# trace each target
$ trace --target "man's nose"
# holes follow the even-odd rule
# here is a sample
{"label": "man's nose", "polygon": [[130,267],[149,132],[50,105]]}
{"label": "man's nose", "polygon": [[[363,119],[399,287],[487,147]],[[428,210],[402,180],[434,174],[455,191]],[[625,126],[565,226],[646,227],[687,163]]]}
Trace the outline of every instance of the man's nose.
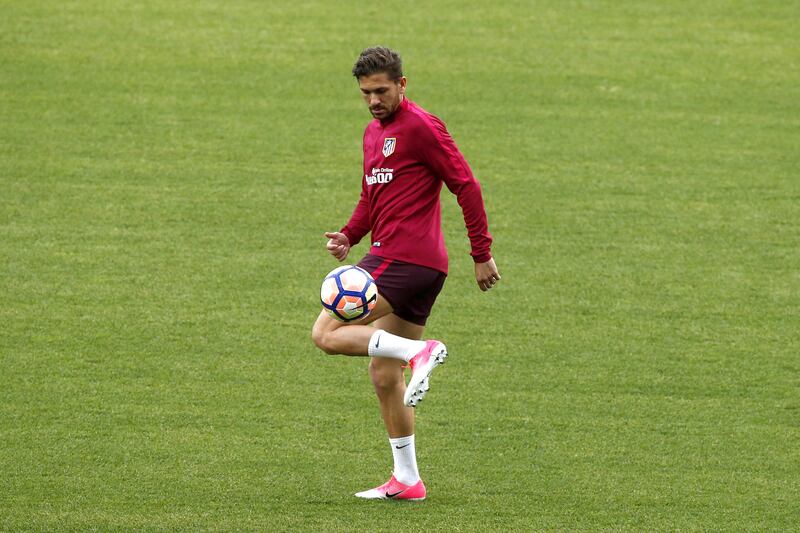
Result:
{"label": "man's nose", "polygon": [[373,94],[369,96],[369,103],[370,107],[372,107],[380,103],[380,100],[378,96],[379,95]]}

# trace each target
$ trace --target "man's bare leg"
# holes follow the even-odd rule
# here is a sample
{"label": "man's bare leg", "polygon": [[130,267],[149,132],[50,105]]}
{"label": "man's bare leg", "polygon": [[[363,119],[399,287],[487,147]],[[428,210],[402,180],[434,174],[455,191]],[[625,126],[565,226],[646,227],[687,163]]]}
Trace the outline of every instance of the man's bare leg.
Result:
{"label": "man's bare leg", "polygon": [[[421,342],[424,327],[404,320],[393,314],[391,306],[379,295],[375,308],[366,319],[352,323],[341,323],[322,310],[313,327],[312,337],[316,345],[327,353],[361,356],[371,355],[369,371],[379,402],[380,411],[388,434],[394,460],[393,477],[385,484],[377,488],[357,493],[356,496],[370,499],[392,497],[403,493],[402,499],[425,499],[425,487],[420,479],[416,459],[413,409],[407,406],[405,397],[411,391],[406,389],[403,367],[410,360],[413,369],[412,383],[424,366],[433,364],[434,349],[444,351],[444,345],[437,341]],[[414,367],[413,362],[423,361]],[[430,365],[425,374],[429,374]]]}
{"label": "man's bare leg", "polygon": [[372,322],[392,313],[392,308],[388,301],[378,295],[376,306],[368,316],[361,320],[348,323],[341,322],[335,319],[324,310],[321,311],[312,329],[312,339],[319,348],[331,355],[338,354],[354,356],[368,356],[369,341],[375,329],[367,325]]}
{"label": "man's bare leg", "polygon": [[[344,323],[336,320],[323,310],[317,319],[312,330],[312,337],[316,345],[327,353],[360,356],[368,355],[370,340],[377,328],[407,339],[420,340],[424,331],[424,327],[404,320],[393,314],[391,306],[386,300],[379,296],[375,308],[365,319],[351,323]],[[411,435],[414,430],[414,416],[413,409],[405,406],[402,399],[406,388],[403,370],[404,361],[385,357],[372,357],[370,361],[370,375],[379,401],[381,414],[390,438]]]}
{"label": "man's bare leg", "polygon": [[[403,368],[405,362],[394,359],[373,357],[370,361],[369,373],[379,400],[380,409],[389,437],[395,438],[414,434],[414,409],[405,405],[403,399],[406,387]],[[409,339],[418,340],[422,338],[424,327],[404,320],[393,314],[388,314],[375,321],[374,326],[388,332]]]}

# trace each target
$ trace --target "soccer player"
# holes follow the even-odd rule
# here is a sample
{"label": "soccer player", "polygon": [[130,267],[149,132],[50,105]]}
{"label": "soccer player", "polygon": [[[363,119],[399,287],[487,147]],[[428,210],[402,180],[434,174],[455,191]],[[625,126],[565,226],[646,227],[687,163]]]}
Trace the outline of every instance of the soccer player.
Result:
{"label": "soccer player", "polygon": [[[351,247],[371,232],[371,251],[357,264],[372,274],[378,289],[378,298],[374,310],[362,320],[346,324],[337,321],[323,310],[313,326],[312,337],[316,345],[326,353],[370,357],[369,373],[376,392],[394,459],[393,475],[389,481],[376,488],[357,493],[360,498],[423,500],[427,494],[416,464],[413,409],[428,391],[430,374],[447,356],[446,346],[438,340],[422,340],[425,324],[447,275],[448,259],[441,230],[440,193],[443,182],[456,197],[466,222],[478,287],[483,291],[490,289],[501,279],[490,251],[491,241],[480,186],[441,120],[406,98],[407,78],[403,76],[401,57],[395,52],[382,46],[363,50],[353,68],[362,96],[374,119],[367,126],[363,137],[364,171],[360,198],[348,223],[338,232],[326,232],[327,250],[339,261],[346,260]],[[406,365],[412,370],[407,387],[404,372]]]}

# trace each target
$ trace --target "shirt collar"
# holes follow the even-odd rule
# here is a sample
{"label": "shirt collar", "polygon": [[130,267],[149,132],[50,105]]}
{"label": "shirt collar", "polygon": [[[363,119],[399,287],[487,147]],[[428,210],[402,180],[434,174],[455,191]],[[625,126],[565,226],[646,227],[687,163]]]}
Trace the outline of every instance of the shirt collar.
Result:
{"label": "shirt collar", "polygon": [[392,114],[388,117],[386,119],[380,120],[381,125],[385,126],[393,122],[398,115],[408,108],[409,102],[408,98],[404,94],[400,103]]}

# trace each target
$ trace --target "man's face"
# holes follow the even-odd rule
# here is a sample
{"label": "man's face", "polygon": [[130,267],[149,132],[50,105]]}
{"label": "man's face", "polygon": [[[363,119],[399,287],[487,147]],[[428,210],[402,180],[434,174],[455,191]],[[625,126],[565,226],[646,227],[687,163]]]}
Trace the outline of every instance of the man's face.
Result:
{"label": "man's face", "polygon": [[381,120],[387,118],[396,110],[403,98],[407,81],[405,77],[402,77],[398,80],[391,80],[386,73],[382,72],[366,76],[362,76],[358,78],[359,87],[363,98],[366,103],[373,117]]}

